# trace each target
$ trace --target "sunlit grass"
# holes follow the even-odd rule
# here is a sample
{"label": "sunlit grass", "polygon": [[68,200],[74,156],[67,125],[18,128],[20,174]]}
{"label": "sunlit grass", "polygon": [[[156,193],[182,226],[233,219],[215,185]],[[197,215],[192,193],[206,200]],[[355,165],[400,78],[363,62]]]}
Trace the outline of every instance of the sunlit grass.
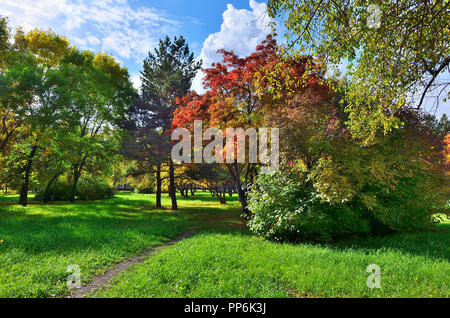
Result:
{"label": "sunlit grass", "polygon": [[[161,251],[157,255],[118,276],[110,289],[98,292],[93,297],[450,297],[450,252],[450,226],[444,225],[437,232],[397,235],[379,238],[372,238],[330,245],[293,244],[280,244],[264,241],[245,232],[202,233]],[[381,289],[371,289],[366,285],[369,275],[366,271],[368,264],[375,264],[381,267]]]}
{"label": "sunlit grass", "polygon": [[[31,205],[25,208],[17,205],[11,206],[0,206],[0,297],[49,297],[66,293],[67,266],[73,264],[80,265],[82,282],[86,282],[95,274],[101,273],[114,263],[149,248],[163,243],[191,228],[195,228],[200,219],[223,214],[234,205],[222,206],[215,200],[208,197],[206,193],[197,193],[196,198],[179,201],[180,210],[174,213],[168,209],[158,209],[154,207],[155,195],[121,194],[110,200],[98,202],[57,205]],[[170,207],[170,201],[164,193],[163,198],[163,206]]]}
{"label": "sunlit grass", "polygon": [[[68,264],[80,265],[82,282],[87,283],[94,275],[102,273],[115,263],[153,247],[164,243],[189,229],[194,229],[199,232],[173,246],[163,249],[143,263],[135,266],[118,276],[109,290],[98,291],[93,297],[449,297],[450,271],[450,223],[441,224],[432,232],[373,237],[330,244],[280,244],[264,241],[252,235],[245,227],[245,222],[239,218],[239,207],[236,196],[226,205],[221,205],[207,193],[199,192],[193,197],[179,200],[180,211],[172,212],[167,194],[163,195],[163,209],[155,209],[155,195],[131,194],[119,194],[111,200],[72,204],[32,205],[24,208],[18,205],[0,205],[0,297],[56,297],[69,293],[66,285]],[[369,289],[366,284],[368,274],[365,270],[370,263],[381,267],[381,289]]]}

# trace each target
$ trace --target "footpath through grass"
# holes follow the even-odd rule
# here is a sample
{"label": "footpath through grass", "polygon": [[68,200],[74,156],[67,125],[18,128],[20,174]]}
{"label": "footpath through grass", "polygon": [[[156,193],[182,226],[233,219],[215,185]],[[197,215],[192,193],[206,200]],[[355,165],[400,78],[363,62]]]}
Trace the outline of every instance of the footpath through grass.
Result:
{"label": "footpath through grass", "polygon": [[[450,224],[442,224],[435,232],[397,235],[347,242],[331,245],[293,244],[280,244],[264,241],[251,235],[246,231],[207,231],[182,241],[173,246],[160,251],[146,262],[134,266],[121,274],[115,279],[111,288],[97,292],[91,297],[450,297],[450,291]],[[375,264],[381,267],[381,289],[371,289],[366,286],[369,275],[366,271],[368,264]]]}
{"label": "footpath through grass", "polygon": [[[239,217],[239,209],[236,197],[224,207],[206,193],[197,193],[194,198],[179,200],[180,210],[176,212],[154,208],[154,195],[120,194],[110,201],[57,205],[33,205],[26,208],[18,206],[0,206],[0,297],[51,297],[66,294],[67,265],[74,264],[80,265],[82,281],[86,283],[96,274],[102,273],[114,263],[165,242],[190,229],[198,229],[198,233],[172,246],[163,249],[143,263],[134,265],[114,279],[110,289],[97,291],[92,297],[450,297],[450,224],[441,224],[435,231],[416,234],[405,234],[355,240],[331,244],[279,244],[262,240],[250,234]],[[370,263],[381,267],[381,289],[369,289],[366,284],[369,275],[365,270]],[[168,207],[170,203],[166,196],[162,204]]]}
{"label": "footpath through grass", "polygon": [[[83,283],[89,281],[93,275],[102,273],[114,263],[153,247],[164,243],[201,223],[207,223],[210,216],[219,217],[228,213],[233,205],[222,206],[205,193],[199,193],[192,199],[179,200],[180,210],[176,212],[155,208],[155,195],[130,194],[117,194],[112,200],[87,203],[43,205],[31,205],[25,208],[17,205],[0,205],[0,297],[53,297],[67,293],[66,281],[68,276],[67,267],[72,264],[79,265],[81,269],[81,278]],[[163,206],[170,207],[170,200],[164,194]],[[0,201],[6,202],[11,201],[11,196],[6,197],[0,196]]]}

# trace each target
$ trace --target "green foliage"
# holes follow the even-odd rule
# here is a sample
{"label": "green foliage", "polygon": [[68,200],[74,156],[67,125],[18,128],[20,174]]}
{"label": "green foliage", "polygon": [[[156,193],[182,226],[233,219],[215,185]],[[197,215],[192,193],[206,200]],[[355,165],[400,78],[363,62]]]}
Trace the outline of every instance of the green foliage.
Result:
{"label": "green foliage", "polygon": [[144,194],[153,194],[154,192],[154,187],[149,187],[147,188],[135,188],[135,193]]}
{"label": "green foliage", "polygon": [[[330,241],[368,233],[383,234],[394,231],[405,232],[429,230],[440,220],[438,213],[449,215],[450,209],[445,205],[448,198],[449,180],[441,173],[432,170],[414,169],[407,173],[392,167],[386,167],[373,165],[377,161],[370,161],[370,157],[380,160],[379,154],[374,151],[365,149],[365,154],[359,152],[360,163],[366,165],[369,169],[364,169],[358,166],[359,160],[351,157],[337,168],[332,165],[318,165],[313,173],[303,169],[301,165],[291,167],[286,166],[273,175],[260,175],[249,196],[249,209],[253,214],[249,224],[251,230],[260,236],[269,239],[279,241]],[[373,174],[380,174],[379,178],[374,178]],[[359,173],[358,177],[351,173]],[[391,189],[387,184],[391,182]],[[387,181],[386,176],[392,179]],[[350,166],[356,163],[355,167]]]}
{"label": "green foliage", "polygon": [[301,241],[330,241],[347,237],[356,234],[364,234],[370,232],[369,220],[365,217],[366,213],[360,206],[346,204],[348,205],[329,204],[321,199],[316,189],[301,175],[296,171],[287,167],[272,175],[260,175],[255,185],[249,195],[249,209],[253,214],[249,224],[250,229],[260,236],[271,240],[296,242]]}
{"label": "green foliage", "polygon": [[[269,16],[282,20],[288,44],[287,49],[296,52],[300,51],[324,57],[329,64],[346,64],[351,77],[347,98],[348,102],[346,109],[349,113],[350,126],[354,134],[369,143],[379,130],[390,131],[402,124],[396,113],[409,104],[418,108],[422,107],[426,96],[445,100],[447,94],[444,88],[448,85],[448,66],[450,62],[450,48],[448,44],[450,38],[448,1],[412,1],[408,0],[394,1],[372,0],[304,0],[300,1],[278,0],[269,0],[268,5]],[[431,93],[439,90],[438,94]]]}
{"label": "green foliage", "polygon": [[[83,177],[80,181],[78,188],[77,197],[78,200],[100,200],[112,198],[115,192],[111,186],[101,178],[97,177]],[[46,187],[37,193],[34,199],[36,201],[42,201],[46,202],[55,201],[70,201],[71,199],[73,183],[65,181],[56,183],[56,190],[54,185],[47,191]]]}

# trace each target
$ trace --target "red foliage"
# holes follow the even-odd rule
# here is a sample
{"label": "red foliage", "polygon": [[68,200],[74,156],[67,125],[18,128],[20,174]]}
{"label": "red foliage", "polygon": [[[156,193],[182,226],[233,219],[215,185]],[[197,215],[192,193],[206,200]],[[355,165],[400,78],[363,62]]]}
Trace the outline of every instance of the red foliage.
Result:
{"label": "red foliage", "polygon": [[450,133],[448,133],[444,138],[444,148],[443,152],[444,154],[446,171],[449,172],[450,172]]}
{"label": "red foliage", "polygon": [[[294,59],[282,59],[277,51],[276,41],[269,35],[256,49],[256,51],[247,57],[241,58],[231,51],[219,50],[223,57],[222,62],[213,64],[211,68],[203,69],[205,74],[203,83],[208,92],[201,96],[192,93],[178,100],[179,106],[175,112],[171,128],[180,127],[191,128],[195,119],[202,119],[205,127],[245,127],[256,124],[254,113],[269,107],[273,104],[274,92],[281,98],[288,98],[290,93],[304,92],[308,95],[307,102],[312,104],[328,99],[331,91],[322,82],[324,71],[319,68],[309,55]],[[307,65],[312,65],[308,70]]]}

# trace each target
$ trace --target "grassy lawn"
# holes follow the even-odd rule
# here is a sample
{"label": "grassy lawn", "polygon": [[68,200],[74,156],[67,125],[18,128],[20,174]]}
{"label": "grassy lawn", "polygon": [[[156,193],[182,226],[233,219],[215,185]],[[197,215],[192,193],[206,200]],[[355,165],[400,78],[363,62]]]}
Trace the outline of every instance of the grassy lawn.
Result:
{"label": "grassy lawn", "polygon": [[[205,231],[158,252],[158,254],[141,264],[136,265],[116,278],[112,287],[107,290],[99,291],[91,297],[450,297],[450,224],[442,224],[433,232],[414,234],[404,234],[350,241],[331,245],[303,244],[296,245],[267,242],[250,235],[247,231]],[[369,274],[365,272],[368,264],[377,264],[381,269],[381,289],[369,289],[366,284]]]}
{"label": "grassy lawn", "polygon": [[[155,256],[116,277],[112,288],[98,292],[92,297],[450,297],[450,291],[450,224],[443,224],[437,231],[428,233],[395,235],[381,238],[368,238],[361,240],[330,245],[316,245],[304,244],[296,245],[271,243],[257,238],[243,231],[203,232],[158,252]],[[369,289],[366,284],[369,274],[365,272],[368,264],[378,264],[381,269],[381,289]]]}
{"label": "grassy lawn", "polygon": [[19,198],[19,195],[17,194],[8,194],[6,195],[0,194],[0,206],[3,203],[7,203],[18,202]]}
{"label": "grassy lawn", "polygon": [[[450,223],[442,224],[433,232],[397,235],[348,241],[332,244],[278,244],[259,239],[249,233],[240,218],[236,197],[224,207],[206,193],[197,193],[194,198],[180,199],[178,212],[154,208],[155,195],[119,194],[111,200],[86,203],[51,205],[32,205],[25,208],[15,205],[0,206],[0,297],[52,297],[66,294],[67,265],[74,264],[80,265],[82,281],[87,282],[96,274],[104,272],[114,263],[165,242],[189,229],[197,229],[198,233],[172,246],[163,249],[143,263],[135,265],[115,278],[111,289],[99,291],[91,297],[450,297]],[[369,289],[366,285],[368,274],[365,269],[371,263],[381,267],[381,289]],[[164,195],[163,205],[169,206],[169,199]]]}
{"label": "grassy lawn", "polygon": [[[86,282],[94,275],[103,272],[114,263],[165,242],[200,223],[208,224],[211,217],[222,217],[233,204],[224,207],[205,193],[198,193],[194,199],[180,200],[180,211],[176,212],[163,209],[154,209],[155,195],[119,194],[113,199],[101,202],[54,205],[31,205],[25,208],[17,205],[8,205],[0,206],[0,297],[50,297],[67,293],[66,282],[68,274],[66,270],[68,265],[75,264],[80,266],[82,282]],[[170,206],[170,200],[163,194],[163,206]],[[5,196],[0,201],[9,201],[12,196]]]}

